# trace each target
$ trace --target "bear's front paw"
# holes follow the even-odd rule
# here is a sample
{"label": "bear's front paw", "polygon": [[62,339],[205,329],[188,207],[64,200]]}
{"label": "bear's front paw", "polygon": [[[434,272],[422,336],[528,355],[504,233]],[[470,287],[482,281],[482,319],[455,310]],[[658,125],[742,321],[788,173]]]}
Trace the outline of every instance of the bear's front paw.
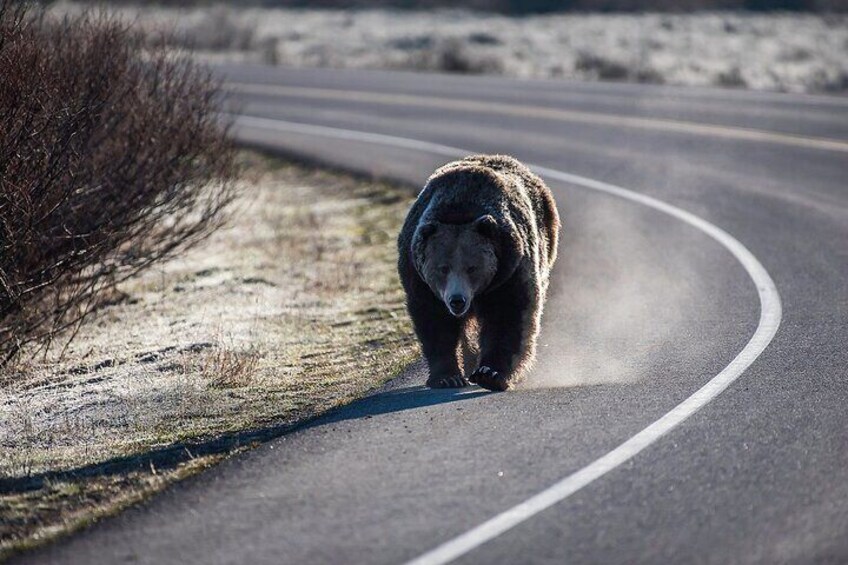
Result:
{"label": "bear's front paw", "polygon": [[509,388],[510,382],[507,376],[494,370],[487,366],[480,366],[469,378],[470,382],[477,384],[482,387],[491,391],[504,391]]}
{"label": "bear's front paw", "polygon": [[469,386],[469,382],[461,375],[449,375],[447,376],[432,377],[427,380],[426,385],[431,388],[459,388]]}

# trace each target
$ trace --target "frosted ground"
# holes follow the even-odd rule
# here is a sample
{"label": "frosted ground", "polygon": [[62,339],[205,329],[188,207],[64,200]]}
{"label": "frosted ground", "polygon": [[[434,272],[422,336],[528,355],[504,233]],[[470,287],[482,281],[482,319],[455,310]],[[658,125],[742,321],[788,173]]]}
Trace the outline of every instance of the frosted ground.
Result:
{"label": "frosted ground", "polygon": [[[707,85],[798,92],[843,92],[848,90],[848,15],[709,13],[672,15],[658,14],[627,15],[601,14],[547,15],[521,18],[456,11],[408,12],[377,10],[356,11],[237,8],[220,5],[209,8],[180,9],[156,7],[120,7],[120,16],[133,20],[157,38],[170,33],[169,45],[195,47],[203,58],[214,60],[243,60],[297,67],[382,68],[496,74],[518,77],[618,80],[690,85]],[[56,13],[75,12],[80,5],[61,3],[52,8]]]}

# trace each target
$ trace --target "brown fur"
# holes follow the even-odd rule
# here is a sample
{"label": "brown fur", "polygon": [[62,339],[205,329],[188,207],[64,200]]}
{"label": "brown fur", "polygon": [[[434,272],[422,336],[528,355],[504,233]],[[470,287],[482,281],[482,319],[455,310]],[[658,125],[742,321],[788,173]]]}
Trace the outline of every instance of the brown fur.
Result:
{"label": "brown fur", "polygon": [[[412,207],[399,237],[399,271],[407,296],[407,304],[430,369],[429,386],[463,386],[468,379],[492,390],[505,390],[520,379],[534,359],[541,315],[551,269],[556,259],[560,223],[553,197],[541,179],[512,157],[479,155],[447,164],[434,173]],[[469,372],[472,358],[479,358],[479,365]],[[460,356],[465,366],[464,375],[459,368]]]}

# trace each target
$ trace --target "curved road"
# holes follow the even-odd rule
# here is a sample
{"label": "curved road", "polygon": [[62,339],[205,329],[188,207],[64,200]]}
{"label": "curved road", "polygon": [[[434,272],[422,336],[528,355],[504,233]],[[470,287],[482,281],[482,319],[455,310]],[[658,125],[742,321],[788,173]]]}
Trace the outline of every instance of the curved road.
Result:
{"label": "curved road", "polygon": [[633,85],[590,84],[367,71],[289,70],[247,66],[218,67],[235,94],[238,138],[247,143],[418,186],[457,150],[510,153],[537,166],[554,191],[564,222],[563,242],[544,319],[538,367],[518,391],[493,395],[475,387],[459,391],[430,391],[420,387],[426,377],[418,363],[371,396],[174,487],[153,500],[59,544],[24,556],[21,561],[73,563],[402,563],[417,559],[422,563],[848,563],[848,193],[848,103],[847,99]]}

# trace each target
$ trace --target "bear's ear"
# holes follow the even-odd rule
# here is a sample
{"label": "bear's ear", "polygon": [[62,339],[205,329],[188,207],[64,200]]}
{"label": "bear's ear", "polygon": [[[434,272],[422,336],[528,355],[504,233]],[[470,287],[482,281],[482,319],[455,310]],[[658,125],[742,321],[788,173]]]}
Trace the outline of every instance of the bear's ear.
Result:
{"label": "bear's ear", "polygon": [[423,224],[419,226],[418,231],[419,236],[422,240],[427,238],[432,235],[436,231],[437,227],[435,223],[429,222]]}
{"label": "bear's ear", "polygon": [[496,220],[490,215],[483,215],[475,220],[473,223],[473,228],[486,237],[494,238],[498,232],[498,225]]}

